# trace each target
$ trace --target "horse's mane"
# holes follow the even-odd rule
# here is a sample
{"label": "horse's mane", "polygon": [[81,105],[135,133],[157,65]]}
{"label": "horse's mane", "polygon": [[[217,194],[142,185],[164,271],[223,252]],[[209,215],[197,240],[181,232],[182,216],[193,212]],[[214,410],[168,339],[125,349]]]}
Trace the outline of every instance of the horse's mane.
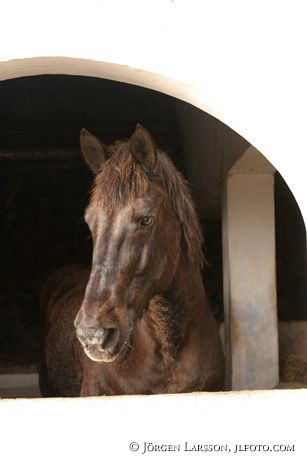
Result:
{"label": "horse's mane", "polygon": [[188,184],[169,158],[164,152],[158,150],[158,158],[156,170],[154,175],[148,175],[142,168],[140,164],[136,162],[129,148],[129,142],[118,142],[108,148],[111,156],[102,166],[100,171],[96,177],[91,199],[92,204],[100,203],[107,212],[113,212],[121,206],[125,205],[132,201],[145,195],[150,181],[161,183],[168,195],[175,212],[181,224],[183,234],[183,238],[187,249],[188,260],[197,263],[201,267],[203,264],[203,255],[202,248],[203,240],[200,225],[195,211]]}

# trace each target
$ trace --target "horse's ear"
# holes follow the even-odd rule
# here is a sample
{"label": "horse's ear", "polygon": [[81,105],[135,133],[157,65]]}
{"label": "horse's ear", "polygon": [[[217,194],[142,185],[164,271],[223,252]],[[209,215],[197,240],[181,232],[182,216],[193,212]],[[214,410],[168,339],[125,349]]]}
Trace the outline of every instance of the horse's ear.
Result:
{"label": "horse's ear", "polygon": [[142,167],[146,172],[154,172],[157,162],[157,151],[155,143],[151,135],[144,127],[139,124],[137,124],[135,131],[132,136],[130,140],[130,147],[132,152],[135,159]]}
{"label": "horse's ear", "polygon": [[101,168],[102,164],[107,160],[108,156],[108,151],[106,146],[95,136],[83,128],[80,134],[80,142],[81,150],[83,154],[85,161],[90,168],[94,174],[97,174]]}

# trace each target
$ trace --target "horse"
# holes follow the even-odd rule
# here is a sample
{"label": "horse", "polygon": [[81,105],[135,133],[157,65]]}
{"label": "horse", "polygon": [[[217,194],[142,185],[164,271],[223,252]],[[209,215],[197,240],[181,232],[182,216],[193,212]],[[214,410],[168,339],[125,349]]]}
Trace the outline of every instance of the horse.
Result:
{"label": "horse", "polygon": [[203,262],[203,240],[200,226],[187,183],[166,154],[158,148],[151,134],[142,125],[137,125],[130,139],[107,145],[83,128],[80,135],[81,149],[86,162],[96,176],[85,218],[91,232],[93,243],[92,266],[88,268],[77,265],[61,269],[50,277],[44,285],[41,296],[44,320],[43,348],[39,374],[42,396],[92,396],[134,394],[181,393],[197,391],[220,391],[224,386],[224,358],[217,326],[207,299],[201,273]]}

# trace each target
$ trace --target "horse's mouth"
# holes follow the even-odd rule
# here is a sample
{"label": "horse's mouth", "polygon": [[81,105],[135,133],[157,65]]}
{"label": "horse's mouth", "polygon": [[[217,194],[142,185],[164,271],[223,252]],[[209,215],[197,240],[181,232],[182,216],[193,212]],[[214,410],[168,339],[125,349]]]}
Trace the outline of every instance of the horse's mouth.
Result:
{"label": "horse's mouth", "polygon": [[125,340],[119,339],[118,343],[114,350],[115,351],[110,352],[106,350],[101,350],[98,344],[94,344],[83,346],[84,350],[86,354],[92,361],[99,362],[109,363],[114,362],[121,363],[126,360],[128,356],[133,348],[132,346],[133,338],[133,333],[130,333]]}

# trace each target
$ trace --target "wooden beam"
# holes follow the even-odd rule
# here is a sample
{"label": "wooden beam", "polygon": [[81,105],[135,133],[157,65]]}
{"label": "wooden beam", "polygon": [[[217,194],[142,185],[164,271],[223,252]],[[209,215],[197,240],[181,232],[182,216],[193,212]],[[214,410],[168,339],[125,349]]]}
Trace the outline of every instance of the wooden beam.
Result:
{"label": "wooden beam", "polygon": [[35,161],[55,161],[70,160],[81,159],[82,155],[80,149],[63,149],[51,148],[49,149],[44,148],[40,149],[30,149],[18,150],[0,149],[0,162],[12,162]]}

